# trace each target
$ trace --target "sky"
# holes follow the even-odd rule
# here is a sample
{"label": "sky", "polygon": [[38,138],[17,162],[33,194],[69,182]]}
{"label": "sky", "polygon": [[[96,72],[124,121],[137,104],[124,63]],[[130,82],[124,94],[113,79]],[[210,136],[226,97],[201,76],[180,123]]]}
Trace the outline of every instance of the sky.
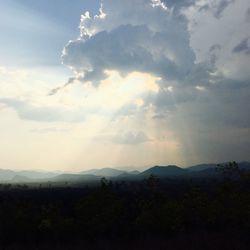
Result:
{"label": "sky", "polygon": [[37,169],[47,171],[79,171],[92,168],[113,167],[124,169],[146,168],[146,166],[176,164],[183,167],[201,163],[236,161],[250,161],[250,2],[246,0],[76,0],[0,0],[0,35],[0,168],[11,169]]}

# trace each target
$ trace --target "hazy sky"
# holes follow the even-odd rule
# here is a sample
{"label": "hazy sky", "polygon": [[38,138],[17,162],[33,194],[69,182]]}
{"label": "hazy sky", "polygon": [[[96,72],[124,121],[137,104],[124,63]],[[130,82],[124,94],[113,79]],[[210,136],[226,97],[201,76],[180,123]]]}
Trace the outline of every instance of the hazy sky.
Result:
{"label": "hazy sky", "polygon": [[97,167],[149,166],[159,164],[174,164],[185,166],[203,162],[214,162],[250,160],[250,2],[245,0],[105,0],[101,2],[97,0],[0,0],[0,35],[0,168],[58,170],[76,171]]}

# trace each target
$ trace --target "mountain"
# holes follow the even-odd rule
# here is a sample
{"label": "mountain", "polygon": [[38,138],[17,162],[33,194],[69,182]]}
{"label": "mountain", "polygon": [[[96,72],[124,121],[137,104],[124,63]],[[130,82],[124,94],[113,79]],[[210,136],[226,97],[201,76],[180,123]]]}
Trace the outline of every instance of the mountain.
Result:
{"label": "mountain", "polygon": [[16,171],[4,169],[0,169],[0,181],[10,181],[17,176],[22,176],[23,178],[34,179],[34,180],[45,179],[54,177],[58,175],[58,173],[52,172],[33,171],[24,170],[22,171]]}
{"label": "mountain", "polygon": [[89,175],[93,175],[105,177],[113,177],[118,176],[122,174],[126,173],[126,171],[110,168],[103,168],[101,169],[93,169],[85,171],[80,172],[80,174],[84,174],[84,175],[88,174]]}
{"label": "mountain", "polygon": [[14,176],[11,180],[11,182],[16,183],[25,183],[32,182],[32,179],[29,178],[24,176],[18,175]]}
{"label": "mountain", "polygon": [[241,162],[239,163],[238,164],[239,168],[243,170],[247,170],[250,171],[250,162]]}
{"label": "mountain", "polygon": [[49,181],[54,182],[75,182],[92,181],[96,181],[100,180],[100,177],[93,175],[74,174],[62,174],[55,177],[48,179]]}
{"label": "mountain", "polygon": [[32,179],[43,179],[50,178],[54,177],[58,175],[59,174],[54,172],[50,172],[34,171],[29,171],[25,170],[23,171],[18,171],[17,174],[22,176],[25,177]]}
{"label": "mountain", "polygon": [[132,175],[136,175],[140,174],[140,171],[136,170],[132,170],[134,171],[129,171],[128,174]]}
{"label": "mountain", "polygon": [[16,175],[15,171],[10,170],[0,169],[0,181],[3,181],[10,180],[16,176]]}
{"label": "mountain", "polygon": [[[77,174],[60,174],[53,172],[27,171],[17,171],[0,169],[0,182],[7,183],[5,182],[24,183],[35,182],[39,183],[46,182],[84,182],[99,181],[101,177],[105,177],[114,180],[140,180],[148,177],[153,174],[161,178],[173,177],[202,178],[222,178],[222,172],[218,172],[217,169],[218,164],[210,163],[212,164],[201,164],[193,166],[186,168],[181,168],[175,165],[161,166],[155,166],[144,171],[140,173],[139,171],[127,171],[111,168],[93,169],[81,172]],[[239,162],[238,165],[241,170],[250,171],[250,162]],[[226,166],[229,163],[222,163],[218,165]]]}
{"label": "mountain", "polygon": [[[225,163],[214,164],[216,163],[206,164],[201,164],[188,167],[187,169],[194,171],[204,171],[206,170],[208,172],[213,172],[212,169],[216,170],[215,169],[220,165],[224,165],[222,166],[228,165],[228,162],[223,162]],[[250,162],[241,162],[237,163],[237,164],[241,170],[250,170]]]}
{"label": "mountain", "polygon": [[130,172],[125,172],[117,176],[113,176],[112,179],[115,180],[134,180],[141,179],[140,176],[140,172],[138,171],[128,171]]}
{"label": "mountain", "polygon": [[213,169],[217,167],[219,165],[217,164],[201,164],[197,165],[191,166],[186,169],[188,169],[192,171],[202,171],[208,169]]}
{"label": "mountain", "polygon": [[145,176],[155,175],[159,177],[171,177],[184,175],[188,173],[189,171],[189,170],[181,168],[177,166],[173,165],[168,165],[170,166],[155,166],[151,168],[148,169],[140,174],[140,175]]}

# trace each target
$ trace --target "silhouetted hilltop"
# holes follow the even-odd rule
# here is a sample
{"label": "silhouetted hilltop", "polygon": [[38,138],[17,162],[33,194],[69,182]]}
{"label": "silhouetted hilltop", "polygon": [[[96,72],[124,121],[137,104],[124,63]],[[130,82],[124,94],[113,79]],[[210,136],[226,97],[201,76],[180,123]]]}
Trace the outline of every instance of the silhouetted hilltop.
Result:
{"label": "silhouetted hilltop", "polygon": [[186,174],[189,170],[188,169],[184,169],[179,167],[175,165],[169,165],[167,166],[155,166],[141,173],[140,175],[145,176],[155,175],[159,177],[165,177],[178,176]]}

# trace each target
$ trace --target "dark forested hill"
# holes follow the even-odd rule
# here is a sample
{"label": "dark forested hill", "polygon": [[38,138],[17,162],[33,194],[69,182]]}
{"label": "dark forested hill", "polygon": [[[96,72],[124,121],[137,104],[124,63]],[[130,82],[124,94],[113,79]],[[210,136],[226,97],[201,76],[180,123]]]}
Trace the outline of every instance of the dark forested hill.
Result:
{"label": "dark forested hill", "polygon": [[184,175],[189,172],[187,169],[184,169],[174,165],[171,165],[167,166],[156,166],[148,169],[140,174],[140,175],[145,176],[155,175],[159,177],[168,177]]}

